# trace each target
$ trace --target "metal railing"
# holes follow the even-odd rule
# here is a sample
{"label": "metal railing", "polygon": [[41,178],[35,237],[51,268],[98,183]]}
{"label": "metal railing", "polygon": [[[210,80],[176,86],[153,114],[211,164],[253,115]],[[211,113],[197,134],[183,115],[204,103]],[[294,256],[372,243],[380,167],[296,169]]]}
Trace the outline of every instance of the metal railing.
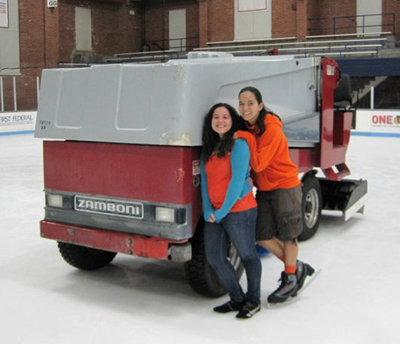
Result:
{"label": "metal railing", "polygon": [[36,109],[38,104],[40,80],[39,76],[33,76],[25,75],[13,76],[0,76],[0,112],[10,111],[29,110]]}
{"label": "metal railing", "polygon": [[152,40],[148,40],[143,44],[142,49],[144,51],[160,50],[158,51],[166,50],[177,50],[181,52],[190,51],[199,46],[199,37],[187,37],[183,38],[170,39]]}
{"label": "metal railing", "polygon": [[[308,31],[309,35],[339,34],[346,33],[366,33],[372,28],[377,32],[389,32],[394,35],[396,31],[395,22],[395,13],[386,13],[384,14],[373,14],[349,16],[330,17],[308,18]],[[379,23],[367,23],[369,22],[373,22],[375,19]]]}

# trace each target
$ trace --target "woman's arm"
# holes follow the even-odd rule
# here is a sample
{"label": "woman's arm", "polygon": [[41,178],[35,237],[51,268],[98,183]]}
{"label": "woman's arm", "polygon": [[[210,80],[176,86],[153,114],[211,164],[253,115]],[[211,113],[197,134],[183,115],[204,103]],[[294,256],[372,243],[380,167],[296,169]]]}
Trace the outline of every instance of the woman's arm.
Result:
{"label": "woman's arm", "polygon": [[231,154],[231,167],[232,175],[222,207],[214,212],[215,218],[215,222],[220,222],[229,212],[239,198],[245,182],[249,167],[250,152],[247,144],[244,140],[236,139]]}
{"label": "woman's arm", "polygon": [[255,172],[260,172],[267,168],[272,162],[281,144],[283,137],[282,138],[283,133],[280,129],[275,126],[270,126],[262,135],[259,141],[259,146],[257,143],[255,136],[249,132],[245,131],[236,131],[236,137],[244,139],[248,143],[250,150],[250,164],[252,168]]}
{"label": "woman's arm", "polygon": [[203,160],[201,160],[200,169],[201,167],[201,192],[202,196],[203,212],[204,220],[210,222],[210,216],[214,214],[214,210],[210,201],[208,193],[207,178],[205,171],[205,166]]}

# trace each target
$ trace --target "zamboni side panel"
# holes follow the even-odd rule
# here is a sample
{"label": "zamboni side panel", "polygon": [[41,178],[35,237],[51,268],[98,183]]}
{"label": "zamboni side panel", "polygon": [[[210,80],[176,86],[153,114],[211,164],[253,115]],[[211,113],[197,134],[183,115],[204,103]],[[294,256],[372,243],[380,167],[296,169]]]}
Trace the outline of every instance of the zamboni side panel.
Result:
{"label": "zamboni side panel", "polygon": [[199,150],[194,148],[174,147],[146,146],[118,144],[79,142],[44,141],[44,180],[46,189],[50,189],[87,194],[105,195],[115,197],[178,204],[187,204],[193,201],[193,191],[199,192],[199,187],[195,187],[193,181],[193,170],[192,163],[199,159]]}
{"label": "zamboni side panel", "polygon": [[[301,58],[272,56],[250,58],[236,57],[200,59],[172,60],[167,63],[146,65],[132,64],[93,66],[89,68],[47,70],[43,72],[35,136],[41,138],[64,139],[84,141],[127,143],[157,145],[200,146],[203,120],[209,108],[216,102],[228,102],[236,108],[238,103],[238,93],[243,87],[251,85],[260,89],[269,108],[280,115],[284,123],[290,126],[291,132],[311,128],[319,129],[319,119],[316,110],[316,71],[320,58]],[[309,119],[315,124],[310,125]]]}
{"label": "zamboni side panel", "polygon": [[74,194],[101,196],[113,198],[150,202],[156,204],[191,205],[192,212],[189,218],[193,221],[189,225],[194,229],[201,214],[200,193],[200,177],[198,167],[200,149],[187,147],[168,147],[102,143],[51,141],[44,141],[44,181],[46,190],[54,190]]}

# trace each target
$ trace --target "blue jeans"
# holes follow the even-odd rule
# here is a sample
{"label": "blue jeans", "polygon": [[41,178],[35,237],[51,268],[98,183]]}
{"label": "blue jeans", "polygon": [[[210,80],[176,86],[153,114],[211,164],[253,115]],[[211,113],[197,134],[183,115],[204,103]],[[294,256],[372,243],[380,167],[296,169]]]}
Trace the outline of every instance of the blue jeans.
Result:
{"label": "blue jeans", "polygon": [[[245,211],[230,213],[218,223],[214,223],[206,222],[204,230],[205,251],[207,260],[218,276],[222,286],[228,291],[231,299],[236,302],[242,302],[246,299],[254,303],[260,304],[261,263],[256,251],[255,240],[255,232],[257,212],[257,208],[253,208]],[[237,279],[235,270],[227,258],[227,253],[231,242],[233,243],[244,265],[248,283],[248,289],[245,295]]]}

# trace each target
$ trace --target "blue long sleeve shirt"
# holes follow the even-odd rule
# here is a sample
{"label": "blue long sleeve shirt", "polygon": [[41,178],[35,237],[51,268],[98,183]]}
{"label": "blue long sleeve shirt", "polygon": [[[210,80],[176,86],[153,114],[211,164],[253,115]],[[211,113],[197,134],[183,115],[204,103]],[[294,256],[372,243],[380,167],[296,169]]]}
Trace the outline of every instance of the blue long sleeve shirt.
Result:
{"label": "blue long sleeve shirt", "polygon": [[[230,157],[221,157],[223,158],[214,157],[205,164],[201,160],[201,188],[203,204],[204,217],[206,222],[213,213],[217,223],[219,222],[229,213],[236,202],[246,196],[252,189],[252,187],[249,181],[249,171],[250,151],[246,142],[241,139],[237,139],[233,146]],[[222,205],[219,209],[215,209],[210,199],[210,194],[212,195],[216,192],[221,192],[220,186],[223,182],[223,180],[213,184],[208,181],[206,169],[211,168],[217,168],[225,163],[223,159],[230,159],[231,175],[229,176],[219,176],[222,178],[230,178],[228,186],[226,190]]]}

